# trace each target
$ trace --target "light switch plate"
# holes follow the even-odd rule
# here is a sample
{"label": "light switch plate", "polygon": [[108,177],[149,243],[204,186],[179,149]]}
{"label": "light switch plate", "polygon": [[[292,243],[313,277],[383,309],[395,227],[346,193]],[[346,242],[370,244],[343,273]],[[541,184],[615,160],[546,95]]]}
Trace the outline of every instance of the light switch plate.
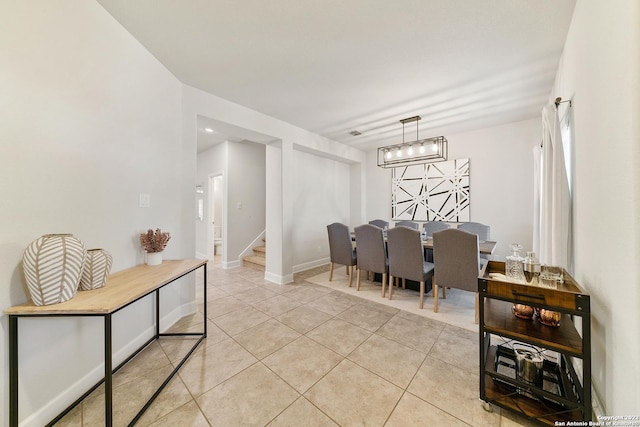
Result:
{"label": "light switch plate", "polygon": [[150,198],[150,194],[144,193],[140,193],[139,196],[139,207],[142,208],[149,208],[151,202]]}

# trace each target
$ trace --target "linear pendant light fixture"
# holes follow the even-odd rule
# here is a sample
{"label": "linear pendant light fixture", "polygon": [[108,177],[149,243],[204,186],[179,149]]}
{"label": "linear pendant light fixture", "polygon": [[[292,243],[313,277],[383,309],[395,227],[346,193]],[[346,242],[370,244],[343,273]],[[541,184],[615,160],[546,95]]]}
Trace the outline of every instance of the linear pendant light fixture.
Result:
{"label": "linear pendant light fixture", "polygon": [[[388,168],[443,161],[447,160],[448,140],[442,136],[419,140],[418,135],[418,121],[422,119],[419,115],[400,120],[403,127],[403,143],[378,148],[377,154],[379,167]],[[405,124],[416,121],[416,141],[405,142]]]}

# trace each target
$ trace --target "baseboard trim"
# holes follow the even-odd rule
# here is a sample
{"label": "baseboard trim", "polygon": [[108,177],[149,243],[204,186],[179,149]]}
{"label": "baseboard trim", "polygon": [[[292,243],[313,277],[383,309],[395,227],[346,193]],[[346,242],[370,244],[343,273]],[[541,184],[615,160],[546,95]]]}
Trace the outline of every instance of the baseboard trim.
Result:
{"label": "baseboard trim", "polygon": [[236,260],[234,261],[223,261],[222,264],[223,269],[228,269],[240,267],[242,265],[242,261],[240,260]]}
{"label": "baseboard trim", "polygon": [[325,265],[329,263],[330,263],[330,259],[331,258],[327,257],[321,259],[304,263],[300,264],[297,265],[293,267],[293,272],[296,273],[314,268]]}
{"label": "baseboard trim", "polygon": [[265,274],[264,279],[273,283],[280,285],[284,285],[293,282],[293,274],[283,275],[285,276],[278,275],[265,271]]}

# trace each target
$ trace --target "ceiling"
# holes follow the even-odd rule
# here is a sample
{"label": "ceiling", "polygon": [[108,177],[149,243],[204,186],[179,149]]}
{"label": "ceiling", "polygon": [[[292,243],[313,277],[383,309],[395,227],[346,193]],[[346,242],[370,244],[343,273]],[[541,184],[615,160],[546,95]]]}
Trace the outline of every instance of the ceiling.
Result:
{"label": "ceiling", "polygon": [[[179,79],[184,83],[356,148],[366,150],[402,141],[401,119],[417,115],[422,117],[418,127],[419,139],[456,133],[538,117],[549,97],[576,0],[335,0],[104,0],[98,0],[126,29]],[[226,129],[214,138],[247,139],[233,129]],[[415,139],[416,124],[407,124],[407,141]],[[362,133],[358,136],[350,135],[355,130]]]}

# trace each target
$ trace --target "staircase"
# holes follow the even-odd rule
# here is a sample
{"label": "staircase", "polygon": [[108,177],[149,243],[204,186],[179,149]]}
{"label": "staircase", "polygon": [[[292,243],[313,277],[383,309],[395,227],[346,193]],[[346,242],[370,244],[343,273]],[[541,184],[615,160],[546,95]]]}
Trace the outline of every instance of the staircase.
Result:
{"label": "staircase", "polygon": [[266,241],[263,237],[263,245],[259,246],[253,248],[253,255],[243,257],[243,266],[264,270],[266,265]]}

